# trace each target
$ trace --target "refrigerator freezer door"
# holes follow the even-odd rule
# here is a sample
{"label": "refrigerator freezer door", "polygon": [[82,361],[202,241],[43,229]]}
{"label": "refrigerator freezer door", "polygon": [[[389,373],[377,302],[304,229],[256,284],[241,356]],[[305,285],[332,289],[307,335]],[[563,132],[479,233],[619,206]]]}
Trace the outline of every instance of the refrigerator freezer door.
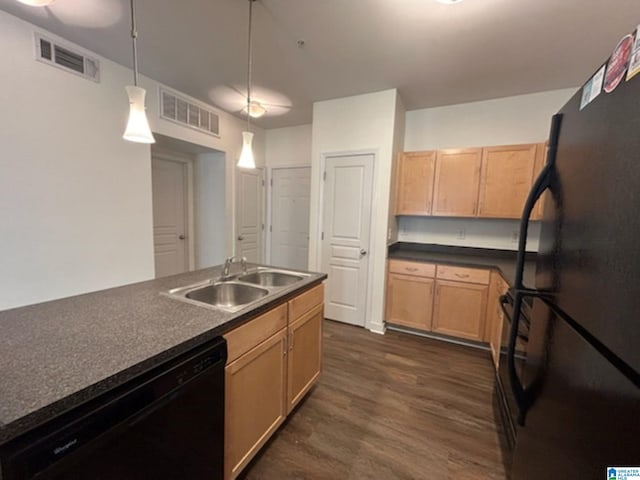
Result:
{"label": "refrigerator freezer door", "polygon": [[640,434],[640,390],[618,371],[596,350],[564,321],[553,317],[547,323],[537,315],[532,328],[532,336],[544,337],[545,342],[541,343],[541,338],[533,339],[533,344],[544,345],[544,351],[536,352],[545,357],[539,393],[528,414],[526,426],[518,429],[512,476],[513,480],[538,480],[542,478],[589,479],[606,478],[606,467],[611,466],[640,466],[640,450],[637,445]]}
{"label": "refrigerator freezer door", "polygon": [[628,82],[623,81],[613,93],[600,95],[583,109],[579,110],[581,94],[577,93],[561,111],[563,115],[556,159],[556,179],[551,188],[554,198],[547,198],[541,236],[536,288],[554,291],[556,304],[635,371],[640,372],[640,329],[637,322],[640,317],[640,111],[640,74]]}

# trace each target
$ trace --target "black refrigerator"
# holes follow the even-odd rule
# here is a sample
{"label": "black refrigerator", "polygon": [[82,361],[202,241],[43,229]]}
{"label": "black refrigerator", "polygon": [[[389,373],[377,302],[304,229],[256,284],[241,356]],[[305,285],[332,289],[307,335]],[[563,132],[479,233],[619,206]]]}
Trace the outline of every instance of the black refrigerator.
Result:
{"label": "black refrigerator", "polygon": [[[528,307],[528,337],[526,365],[517,367],[511,357],[509,387],[515,393],[520,411],[510,476],[513,480],[554,479],[605,479],[640,478],[640,41],[635,32],[624,37],[611,56],[553,119],[545,169],[535,183],[524,210],[521,226],[519,265],[515,286],[508,292],[511,309],[509,344],[511,350],[516,339],[523,305]],[[522,276],[528,219],[535,202],[543,194],[544,207],[535,286],[522,285]]]}

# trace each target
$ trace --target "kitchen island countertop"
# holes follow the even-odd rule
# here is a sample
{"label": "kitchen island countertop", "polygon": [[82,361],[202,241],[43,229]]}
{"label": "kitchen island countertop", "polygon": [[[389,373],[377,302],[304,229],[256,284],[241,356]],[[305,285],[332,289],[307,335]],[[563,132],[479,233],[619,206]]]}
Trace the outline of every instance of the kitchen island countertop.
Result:
{"label": "kitchen island countertop", "polygon": [[234,313],[192,305],[160,294],[164,291],[220,277],[220,266],[8,310],[0,311],[0,429],[0,445],[41,424],[114,388],[143,373],[224,333],[326,278],[325,274],[312,273],[297,283],[280,289]]}

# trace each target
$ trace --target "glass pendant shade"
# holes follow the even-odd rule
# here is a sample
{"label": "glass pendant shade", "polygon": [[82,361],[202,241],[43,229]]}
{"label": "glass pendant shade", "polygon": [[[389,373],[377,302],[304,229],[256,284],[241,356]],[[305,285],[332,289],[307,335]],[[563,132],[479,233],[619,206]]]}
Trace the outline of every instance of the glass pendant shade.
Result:
{"label": "glass pendant shade", "polygon": [[242,134],[243,139],[243,143],[241,153],[237,165],[240,168],[255,169],[256,167],[255,161],[252,149],[252,142],[254,134],[248,131],[243,131]]}
{"label": "glass pendant shade", "polygon": [[53,3],[56,0],[18,0],[18,2],[31,6],[42,7],[47,6]]}
{"label": "glass pendant shade", "polygon": [[123,138],[126,140],[139,143],[156,143],[151,131],[147,119],[145,109],[145,101],[146,91],[142,88],[135,86],[126,86],[125,88],[129,97],[130,109],[129,117],[126,129]]}

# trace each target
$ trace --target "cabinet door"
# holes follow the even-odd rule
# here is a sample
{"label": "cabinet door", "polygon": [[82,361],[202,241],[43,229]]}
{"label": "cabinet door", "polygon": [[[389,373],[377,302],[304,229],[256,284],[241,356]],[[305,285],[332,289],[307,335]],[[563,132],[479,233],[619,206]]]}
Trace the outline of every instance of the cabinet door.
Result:
{"label": "cabinet door", "polygon": [[[534,173],[533,182],[536,179],[542,170],[546,162],[548,146],[547,142],[538,144],[537,149],[536,160],[534,169]],[[531,218],[533,220],[540,220],[542,219],[544,203],[547,193],[544,193],[538,201],[532,213]]]}
{"label": "cabinet door", "polygon": [[289,325],[288,383],[287,400],[287,412],[288,414],[310,389],[319,377],[321,369],[322,351],[322,329],[324,306],[320,305]]}
{"label": "cabinet door", "polygon": [[493,362],[497,370],[499,366],[501,342],[504,319],[504,315],[499,302],[499,297],[506,292],[508,286],[497,272],[493,272],[492,274],[487,307],[487,327],[485,330],[488,335],[488,339],[492,356]]}
{"label": "cabinet door", "polygon": [[396,214],[401,215],[430,215],[433,192],[433,184],[436,152],[413,152],[411,153],[405,153],[400,157],[397,187],[397,203]]}
{"label": "cabinet door", "polygon": [[481,161],[481,149],[444,150],[437,152],[434,186],[434,198],[432,208],[432,214],[438,216],[462,216],[471,217],[477,215],[478,188],[479,189]]}
{"label": "cabinet door", "polygon": [[434,284],[434,279],[389,273],[388,278],[386,302],[386,322],[427,331],[431,331]]}
{"label": "cabinet door", "polygon": [[478,212],[478,216],[494,218],[520,218],[524,205],[532,184],[537,148],[537,144],[528,144],[526,145],[514,145],[495,147],[488,147],[483,149]]}
{"label": "cabinet door", "polygon": [[484,332],[488,286],[485,285],[439,280],[436,283],[436,294],[434,303],[433,330],[435,332],[482,342]]}
{"label": "cabinet door", "polygon": [[282,330],[260,344],[233,362],[226,366],[225,403],[225,476],[227,480],[235,478],[283,421],[286,415],[285,395],[286,373],[286,328]]}

